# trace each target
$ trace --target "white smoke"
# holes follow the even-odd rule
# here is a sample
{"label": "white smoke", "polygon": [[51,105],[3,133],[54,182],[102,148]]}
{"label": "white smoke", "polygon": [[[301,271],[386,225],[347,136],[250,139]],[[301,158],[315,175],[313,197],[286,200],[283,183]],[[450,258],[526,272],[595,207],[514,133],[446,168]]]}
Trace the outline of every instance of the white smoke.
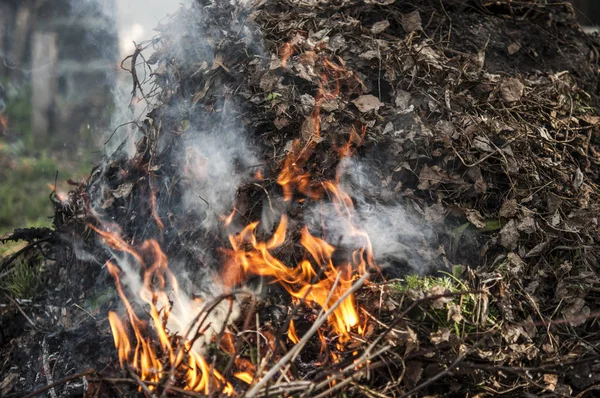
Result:
{"label": "white smoke", "polygon": [[327,241],[337,247],[353,250],[363,247],[367,244],[364,234],[368,236],[377,264],[382,267],[393,267],[397,264],[410,267],[414,271],[421,274],[427,272],[431,266],[423,260],[424,253],[417,250],[426,240],[431,239],[432,231],[424,225],[420,225],[416,219],[410,217],[401,203],[382,203],[377,201],[377,192],[382,188],[375,183],[377,179],[369,177],[368,168],[358,160],[346,158],[341,161],[338,167],[338,177],[340,181],[340,188],[353,199],[355,206],[348,208],[349,214],[340,212],[333,203],[321,204],[310,208],[305,215],[305,222],[313,231],[321,231],[325,236]]}

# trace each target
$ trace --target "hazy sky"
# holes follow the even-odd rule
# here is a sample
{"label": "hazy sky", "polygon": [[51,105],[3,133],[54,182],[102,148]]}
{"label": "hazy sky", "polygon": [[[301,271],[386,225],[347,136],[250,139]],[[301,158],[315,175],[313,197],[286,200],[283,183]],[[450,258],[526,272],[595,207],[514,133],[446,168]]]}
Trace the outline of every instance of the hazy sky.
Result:
{"label": "hazy sky", "polygon": [[134,48],[132,41],[139,42],[151,38],[156,34],[153,30],[163,18],[169,14],[174,12],[183,4],[188,4],[193,0],[116,0],[118,10],[120,43],[121,55],[126,55],[132,53]]}

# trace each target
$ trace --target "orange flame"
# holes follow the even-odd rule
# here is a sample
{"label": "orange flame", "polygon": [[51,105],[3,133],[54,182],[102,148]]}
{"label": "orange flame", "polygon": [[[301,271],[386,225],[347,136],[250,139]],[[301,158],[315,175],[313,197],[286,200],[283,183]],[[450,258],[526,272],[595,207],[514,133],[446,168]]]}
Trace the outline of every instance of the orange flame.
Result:
{"label": "orange flame", "polygon": [[[288,218],[284,214],[270,239],[260,240],[256,233],[259,222],[251,222],[238,233],[229,235],[230,249],[224,249],[226,260],[220,276],[224,285],[231,288],[243,283],[252,275],[270,278],[272,283],[278,283],[289,293],[294,303],[302,303],[328,310],[348,292],[357,276],[366,274],[369,270],[377,269],[368,235],[353,223],[353,200],[340,186],[339,181],[317,181],[307,169],[311,155],[321,139],[321,107],[325,101],[334,99],[339,95],[341,78],[355,77],[343,67],[325,58],[322,63],[323,69],[313,111],[303,126],[302,139],[297,139],[283,162],[277,181],[282,188],[285,201],[291,201],[297,193],[303,195],[297,202],[329,198],[339,218],[347,221],[346,233],[360,243],[345,260],[339,260],[334,247],[323,238],[313,235],[306,226],[300,229],[300,242],[305,256],[296,264],[286,264],[275,256],[275,252],[284,246],[288,237]],[[118,293],[125,307],[128,320],[127,324],[113,312],[109,312],[108,317],[121,366],[134,369],[143,381],[153,382],[147,387],[153,391],[155,384],[176,374],[186,390],[199,392],[207,395],[219,391],[230,396],[234,394],[233,386],[225,377],[210,365],[195,347],[195,336],[177,336],[177,331],[200,330],[197,317],[191,324],[180,314],[182,310],[196,315],[204,308],[200,300],[189,303],[179,289],[177,280],[168,267],[168,259],[156,240],[147,240],[135,248],[122,238],[118,226],[92,227],[112,250],[120,252],[143,270],[143,278],[135,284],[130,274],[111,262],[106,263],[107,268],[115,280]],[[364,334],[367,320],[361,321],[354,295],[348,295],[327,319],[331,329],[318,331],[324,353],[332,330],[339,346],[351,339],[351,333]],[[234,377],[250,385],[260,378],[254,364],[237,356],[233,333],[225,331],[219,345],[222,350],[232,355],[236,355]],[[139,298],[139,303],[149,307],[151,327],[137,316],[133,305],[123,290],[122,280],[127,280],[126,284]],[[359,133],[353,128],[347,143],[337,151],[341,157],[351,156],[356,147],[362,145],[367,126],[362,126]],[[279,49],[283,67],[294,52],[296,38]],[[156,210],[156,192],[151,188],[152,216],[160,228],[164,226]],[[288,338],[294,345],[300,341],[292,319],[287,332]],[[237,211],[235,207],[230,214],[221,218],[226,226],[230,226]],[[270,348],[274,349],[274,336],[263,330]],[[342,356],[338,353],[330,352],[331,358],[337,362]],[[259,170],[254,177],[258,180],[264,179]],[[157,343],[153,343],[152,335],[157,335]]]}
{"label": "orange flame", "polygon": [[[122,273],[118,266],[108,261],[106,267],[115,280],[118,293],[125,306],[131,327],[137,343],[134,351],[123,323],[115,313],[109,313],[109,319],[121,366],[126,364],[139,373],[141,380],[157,383],[173,369],[183,373],[186,381],[185,389],[210,394],[210,387],[219,388],[227,395],[233,395],[233,386],[216,370],[211,368],[201,354],[194,350],[190,341],[180,342],[180,339],[169,337],[167,322],[178,322],[170,308],[180,300],[177,280],[168,267],[167,257],[161,249],[157,241],[151,240],[145,241],[137,251],[124,241],[117,233],[105,231],[92,227],[102,236],[108,246],[116,250],[130,254],[140,265],[146,265],[144,258],[152,259],[151,263],[146,267],[143,278],[143,286],[139,292],[139,297],[150,306],[149,312],[162,352],[161,356],[154,348],[147,323],[139,319],[130,301],[124,292],[121,281]],[[174,300],[167,293],[167,287],[174,292]],[[163,358],[167,359],[167,365],[163,366]],[[147,387],[151,390],[155,387],[151,384]]]}
{"label": "orange flame", "polygon": [[295,329],[294,321],[292,319],[291,321],[288,330],[288,337],[292,343],[297,344],[299,341],[300,340]]}

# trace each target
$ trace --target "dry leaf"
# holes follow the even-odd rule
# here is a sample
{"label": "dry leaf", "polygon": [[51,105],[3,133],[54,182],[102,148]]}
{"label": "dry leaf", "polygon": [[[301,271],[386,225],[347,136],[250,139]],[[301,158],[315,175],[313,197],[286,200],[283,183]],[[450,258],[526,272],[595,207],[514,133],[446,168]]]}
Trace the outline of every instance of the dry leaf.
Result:
{"label": "dry leaf", "polygon": [[364,0],[365,2],[365,3],[369,4],[388,5],[393,4],[396,0]]}
{"label": "dry leaf", "polygon": [[499,216],[502,218],[510,218],[516,216],[518,208],[518,205],[516,199],[509,199],[504,202],[501,207],[499,212]]}
{"label": "dry leaf", "polygon": [[380,102],[378,98],[372,95],[362,95],[356,99],[351,102],[358,108],[358,110],[362,113],[368,112],[372,110],[376,110],[383,106],[384,104]]}
{"label": "dry leaf", "polygon": [[0,383],[0,396],[4,396],[8,394],[14,387],[19,377],[19,374],[15,373],[9,373]]}
{"label": "dry leaf", "polygon": [[431,167],[424,166],[419,173],[419,183],[418,188],[422,190],[438,187],[441,183],[465,184],[464,180],[462,180],[459,176],[455,176],[451,177],[445,171],[441,170],[439,166],[435,165]]}
{"label": "dry leaf", "polygon": [[514,250],[517,246],[519,237],[519,231],[517,230],[517,226],[515,220],[511,220],[504,226],[500,232],[500,244],[506,248],[510,250]]}
{"label": "dry leaf", "polygon": [[[441,297],[434,300],[431,305],[435,309],[441,309],[445,308],[446,304],[453,301],[453,297]],[[429,296],[435,296],[447,294],[449,293],[444,287],[440,285],[436,285],[431,288],[429,292]]]}
{"label": "dry leaf", "polygon": [[463,321],[461,306],[460,305],[453,302],[452,303],[448,303],[447,308],[448,311],[447,318],[448,321],[451,320],[457,323]]}
{"label": "dry leaf", "polygon": [[379,59],[380,57],[380,51],[376,50],[369,50],[359,55],[359,58],[362,59],[366,60]]}
{"label": "dry leaf", "polygon": [[447,328],[443,328],[435,332],[431,332],[429,337],[432,344],[437,345],[438,345],[443,342],[448,342],[450,337],[450,330]]}
{"label": "dry leaf", "polygon": [[386,20],[375,23],[371,28],[371,32],[374,34],[378,34],[384,32],[390,25],[389,21]]}
{"label": "dry leaf", "polygon": [[562,314],[572,327],[576,327],[581,325],[587,321],[587,318],[591,312],[590,308],[586,304],[585,300],[580,297],[572,299],[571,305],[562,310]]}
{"label": "dry leaf", "polygon": [[477,228],[480,229],[484,228],[486,225],[484,217],[481,215],[479,211],[470,209],[466,209],[465,211],[468,221]]}
{"label": "dry leaf", "polygon": [[512,43],[507,46],[507,50],[509,55],[513,55],[518,52],[521,48],[521,45],[515,42]]}
{"label": "dry leaf", "polygon": [[423,372],[423,366],[421,362],[413,361],[407,361],[406,364],[405,379],[413,386],[415,385],[421,380]]}
{"label": "dry leaf", "polygon": [[419,11],[414,11],[407,14],[401,14],[401,24],[405,32],[409,33],[422,30],[421,19]]}
{"label": "dry leaf", "polygon": [[547,389],[550,391],[554,391],[556,388],[558,381],[558,376],[555,374],[544,374],[543,379]]}
{"label": "dry leaf", "polygon": [[548,246],[550,242],[548,240],[540,243],[535,246],[525,254],[524,258],[529,258],[538,256],[542,254]]}
{"label": "dry leaf", "polygon": [[520,275],[524,269],[526,265],[524,261],[515,253],[510,253],[507,255],[508,265],[507,263],[508,269],[508,271],[512,274],[516,276]]}
{"label": "dry leaf", "polygon": [[116,198],[121,198],[128,197],[131,192],[133,187],[133,183],[129,182],[121,185],[114,191],[113,190],[112,195]]}
{"label": "dry leaf", "polygon": [[520,100],[524,93],[525,86],[519,79],[513,78],[508,78],[501,83],[500,88],[500,92],[502,99],[506,102],[510,103],[515,102]]}

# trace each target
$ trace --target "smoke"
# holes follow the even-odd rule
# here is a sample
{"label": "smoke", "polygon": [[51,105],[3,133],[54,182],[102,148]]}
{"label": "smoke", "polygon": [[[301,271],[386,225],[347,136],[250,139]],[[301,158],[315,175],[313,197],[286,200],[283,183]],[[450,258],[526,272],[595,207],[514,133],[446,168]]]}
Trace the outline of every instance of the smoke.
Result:
{"label": "smoke", "polygon": [[[211,253],[215,248],[215,236],[219,236],[222,216],[232,211],[239,187],[252,179],[259,162],[241,120],[234,96],[228,94],[227,81],[214,81],[213,85],[226,93],[211,109],[183,94],[186,82],[174,75],[170,75],[176,67],[187,71],[193,68],[201,74],[210,72],[216,57],[210,39],[225,33],[212,23],[207,23],[208,19],[198,3],[188,7],[183,6],[175,17],[177,22],[167,18],[159,25],[160,37],[137,59],[138,65],[130,65],[132,58],[123,67],[135,67],[142,86],[136,92],[141,101],[131,104],[131,82],[128,72],[122,71],[126,76],[113,90],[116,111],[112,117],[112,125],[118,130],[108,133],[111,138],[105,148],[106,160],[96,171],[88,188],[93,211],[105,230],[110,230],[112,225],[111,204],[115,199],[115,164],[133,164],[144,152],[140,152],[139,141],[146,134],[152,134],[152,154],[158,161],[153,175],[141,178],[154,178],[158,193],[157,203],[152,205],[160,216],[168,218],[175,231],[188,231],[191,226],[195,232],[205,232],[193,242],[186,242],[185,252],[168,252],[170,244],[177,240],[177,233],[161,232],[162,245],[169,258],[169,269],[176,277],[176,282],[162,289],[170,298],[158,303],[158,309],[169,307],[168,328],[171,333],[185,334],[197,322],[196,315],[225,291],[218,282]],[[120,279],[128,292],[127,297],[134,297],[137,304],[143,307],[149,303],[139,293],[147,290],[142,277],[146,269],[137,257],[124,253],[119,248],[107,247],[110,256],[120,268]],[[200,353],[203,345],[227,321],[235,320],[239,313],[238,303],[224,300],[212,310],[205,324],[211,324],[212,332],[204,333],[195,346]],[[130,233],[144,235],[148,230],[156,231],[156,220],[151,217],[131,218],[131,226],[121,226]],[[137,186],[144,184],[134,175],[135,180],[119,183],[121,187],[129,184]],[[151,109],[157,112],[149,119],[141,121]],[[149,191],[140,190],[132,195],[147,196]],[[159,51],[159,56],[153,61],[152,50]],[[205,264],[194,263],[195,259],[205,259]],[[145,79],[151,72],[155,74],[155,79]],[[141,98],[143,94],[153,93],[153,97]],[[134,1],[124,7],[136,8]],[[153,14],[160,12],[161,7],[152,9]],[[139,8],[151,8],[145,3]],[[140,211],[138,203],[134,211]]]}
{"label": "smoke", "polygon": [[409,271],[423,274],[429,271],[432,265],[428,261],[431,257],[426,242],[432,239],[433,231],[418,221],[418,217],[410,217],[403,204],[398,202],[382,202],[381,188],[368,165],[357,159],[345,158],[339,164],[337,173],[341,189],[353,199],[354,207],[344,208],[344,212],[340,212],[338,207],[332,203],[311,207],[305,215],[305,222],[312,231],[320,231],[330,243],[349,252],[371,245],[377,265],[387,270],[394,275]]}

